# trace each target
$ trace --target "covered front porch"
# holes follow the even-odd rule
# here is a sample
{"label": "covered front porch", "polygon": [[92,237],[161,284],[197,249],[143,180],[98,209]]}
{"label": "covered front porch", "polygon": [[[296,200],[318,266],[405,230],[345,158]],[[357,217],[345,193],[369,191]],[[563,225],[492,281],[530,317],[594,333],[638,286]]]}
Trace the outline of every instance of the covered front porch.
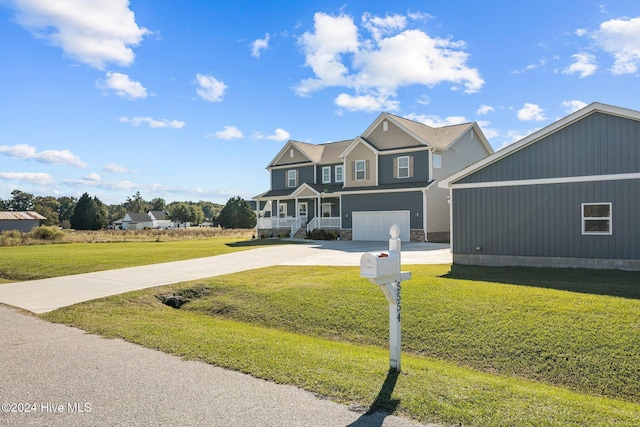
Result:
{"label": "covered front porch", "polygon": [[318,192],[309,186],[304,184],[289,195],[266,197],[268,193],[260,197],[256,197],[258,235],[286,235],[293,237],[302,230],[305,234],[315,229],[341,229],[340,204],[340,197]]}

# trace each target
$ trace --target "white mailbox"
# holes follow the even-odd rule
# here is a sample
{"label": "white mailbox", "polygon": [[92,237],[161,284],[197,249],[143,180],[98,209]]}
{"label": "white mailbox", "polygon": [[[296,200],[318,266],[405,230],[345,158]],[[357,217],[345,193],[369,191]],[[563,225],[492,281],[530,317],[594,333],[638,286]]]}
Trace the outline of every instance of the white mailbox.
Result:
{"label": "white mailbox", "polygon": [[400,229],[395,223],[390,229],[389,252],[377,255],[369,253],[362,254],[360,262],[360,276],[368,279],[370,283],[379,285],[389,304],[389,321],[390,365],[391,369],[401,372],[401,330],[400,326],[401,318],[401,281],[411,279],[411,272],[401,272],[401,250]]}
{"label": "white mailbox", "polygon": [[372,283],[379,284],[388,283],[401,280],[400,273],[400,258],[398,254],[393,252],[377,254],[366,253],[361,256],[360,269],[361,277],[367,277]]}

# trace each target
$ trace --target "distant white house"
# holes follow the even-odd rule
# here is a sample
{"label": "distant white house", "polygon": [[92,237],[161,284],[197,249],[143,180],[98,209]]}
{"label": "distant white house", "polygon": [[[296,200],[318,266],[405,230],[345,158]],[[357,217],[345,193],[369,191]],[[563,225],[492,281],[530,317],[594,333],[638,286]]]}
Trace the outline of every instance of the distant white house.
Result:
{"label": "distant white house", "polygon": [[171,228],[173,224],[168,218],[168,215],[166,211],[149,211],[146,213],[127,213],[124,218],[114,221],[114,227],[126,230],[142,230],[146,228],[157,228],[162,229]]}
{"label": "distant white house", "polygon": [[151,219],[153,223],[153,228],[157,228],[164,229],[172,227],[172,222],[168,217],[168,213],[165,211],[148,211],[148,215]]}

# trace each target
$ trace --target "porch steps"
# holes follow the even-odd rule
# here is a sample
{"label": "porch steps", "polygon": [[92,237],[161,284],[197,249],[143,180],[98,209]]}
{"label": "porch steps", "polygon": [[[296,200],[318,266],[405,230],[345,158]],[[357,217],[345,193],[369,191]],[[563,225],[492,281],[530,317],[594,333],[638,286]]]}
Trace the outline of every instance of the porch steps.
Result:
{"label": "porch steps", "polygon": [[300,228],[292,237],[298,239],[302,239],[306,238],[306,234],[307,232],[306,227],[302,227],[304,228]]}

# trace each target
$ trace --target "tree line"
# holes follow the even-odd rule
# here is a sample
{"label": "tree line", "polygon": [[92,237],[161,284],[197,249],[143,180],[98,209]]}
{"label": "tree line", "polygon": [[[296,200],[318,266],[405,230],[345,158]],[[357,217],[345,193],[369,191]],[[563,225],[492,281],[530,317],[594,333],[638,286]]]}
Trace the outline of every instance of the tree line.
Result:
{"label": "tree line", "polygon": [[239,196],[230,198],[226,205],[218,204],[206,201],[192,202],[191,201],[166,203],[163,198],[156,198],[146,201],[139,192],[127,198],[125,202],[120,204],[105,204],[95,196],[91,197],[88,193],[84,193],[79,199],[67,196],[58,197],[48,196],[38,196],[18,190],[13,190],[10,198],[4,200],[0,197],[0,210],[9,211],[35,211],[47,219],[42,221],[42,225],[55,226],[80,230],[96,230],[106,228],[129,213],[146,213],[150,211],[163,211],[167,212],[169,219],[177,223],[189,223],[196,225],[207,222],[213,225],[219,225],[225,228],[253,228],[256,224],[256,216],[249,203]]}

